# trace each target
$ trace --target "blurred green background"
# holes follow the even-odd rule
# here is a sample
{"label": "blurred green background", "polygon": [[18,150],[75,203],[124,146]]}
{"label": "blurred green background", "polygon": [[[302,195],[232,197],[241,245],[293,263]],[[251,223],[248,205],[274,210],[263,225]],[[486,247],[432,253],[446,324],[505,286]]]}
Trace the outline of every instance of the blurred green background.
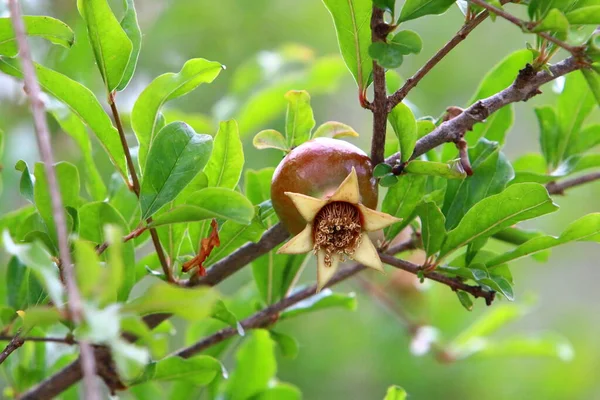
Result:
{"label": "blurred green background", "polygon": [[[280,358],[278,377],[301,387],[306,399],[381,399],[390,384],[403,385],[412,399],[600,399],[600,290],[599,246],[594,243],[576,243],[554,250],[548,263],[542,265],[528,258],[516,262],[513,268],[516,284],[517,303],[527,304],[531,311],[524,317],[498,330],[490,340],[552,332],[569,340],[574,354],[570,358],[568,348],[561,347],[558,356],[521,357],[510,352],[486,353],[447,363],[438,362],[434,354],[416,355],[411,352],[411,337],[401,319],[363,292],[355,280],[346,283],[335,290],[357,291],[358,310],[330,310],[281,324],[280,330],[294,334],[300,344],[300,355],[294,360]],[[138,0],[136,4],[144,39],[136,76],[117,102],[124,113],[130,110],[136,97],[153,78],[162,73],[177,71],[188,58],[201,57],[223,63],[228,67],[214,83],[168,105],[184,113],[239,118],[242,111],[229,94],[240,66],[259,55],[268,62],[269,52],[292,43],[306,47],[305,59],[338,55],[337,43],[331,17],[320,0],[182,0],[162,1]],[[434,69],[408,97],[420,116],[440,116],[448,105],[465,106],[486,72],[512,51],[523,48],[530,38],[505,21],[485,22]],[[386,277],[374,277],[389,289],[388,293],[414,320],[438,328],[442,346],[489,310],[478,300],[474,312],[465,311],[448,288],[432,284],[417,287],[414,279],[390,270]],[[0,126],[8,135],[2,162],[3,191],[0,200],[2,214],[24,204],[16,189],[19,175],[12,167],[19,158],[31,162],[38,160],[32,125],[20,84],[0,74]],[[104,103],[101,85],[74,1],[61,0],[45,1],[22,1],[26,14],[51,15],[64,21],[76,30],[79,39],[71,51],[33,39],[35,59],[93,88]],[[332,87],[312,96],[317,124],[332,119],[352,125],[362,136],[353,142],[367,150],[370,139],[370,112],[360,109],[352,76],[345,70],[331,79]],[[405,78],[411,75],[460,28],[464,18],[456,6],[442,16],[430,16],[405,24],[424,38],[422,54],[407,58],[398,72]],[[549,84],[542,95],[516,106],[516,120],[507,140],[505,152],[511,161],[528,152],[538,150],[538,130],[532,104],[554,103],[556,95]],[[557,204],[568,206],[551,216],[526,225],[557,234],[571,221],[590,212],[599,211],[600,183],[570,190],[566,196],[556,198]],[[274,110],[257,109],[261,113],[275,112],[275,116],[245,130],[246,167],[256,169],[277,164],[280,154],[272,149],[260,152],[251,146],[252,135],[264,128],[283,130],[283,109],[285,102],[282,96]],[[53,124],[56,158],[79,162],[75,144]],[[223,287],[229,293],[251,279],[249,268]],[[107,157],[98,149],[96,156],[105,175],[109,173]],[[287,89],[304,89],[301,79],[291,79]],[[208,134],[216,133],[216,123],[203,121]],[[313,273],[309,267],[305,279],[312,279]],[[113,4],[117,11],[121,1]]]}

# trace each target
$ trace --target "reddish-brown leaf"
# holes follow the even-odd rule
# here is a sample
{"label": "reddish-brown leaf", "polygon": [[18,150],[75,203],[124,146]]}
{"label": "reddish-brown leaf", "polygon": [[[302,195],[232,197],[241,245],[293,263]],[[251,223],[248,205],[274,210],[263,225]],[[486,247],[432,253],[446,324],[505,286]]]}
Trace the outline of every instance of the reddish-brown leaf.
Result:
{"label": "reddish-brown leaf", "polygon": [[201,240],[201,245],[199,253],[194,258],[183,264],[182,269],[183,272],[188,272],[195,267],[198,267],[197,275],[201,276],[206,276],[206,271],[203,265],[204,261],[208,258],[212,251],[214,247],[218,247],[220,244],[220,240],[218,234],[218,226],[217,222],[214,218],[211,222],[211,230],[208,237]]}

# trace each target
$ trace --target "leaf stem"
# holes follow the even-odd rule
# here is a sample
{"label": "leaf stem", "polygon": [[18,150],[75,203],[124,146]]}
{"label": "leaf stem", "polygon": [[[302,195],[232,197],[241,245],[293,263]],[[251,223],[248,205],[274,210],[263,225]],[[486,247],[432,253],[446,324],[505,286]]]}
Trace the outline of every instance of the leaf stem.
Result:
{"label": "leaf stem", "polygon": [[[62,271],[65,281],[68,300],[68,311],[75,324],[79,325],[83,318],[83,309],[82,300],[75,281],[68,239],[68,233],[64,208],[54,165],[54,159],[48,126],[46,120],[44,103],[41,98],[41,91],[31,55],[25,32],[25,28],[20,8],[17,0],[9,0],[9,9],[22,64],[25,91],[29,97],[38,146],[43,163],[51,197],[52,213],[56,228],[60,256],[62,263]],[[81,341],[80,351],[81,355],[81,367],[84,380],[85,398],[89,400],[100,400],[100,394],[95,380],[96,364],[92,348],[87,341]]]}

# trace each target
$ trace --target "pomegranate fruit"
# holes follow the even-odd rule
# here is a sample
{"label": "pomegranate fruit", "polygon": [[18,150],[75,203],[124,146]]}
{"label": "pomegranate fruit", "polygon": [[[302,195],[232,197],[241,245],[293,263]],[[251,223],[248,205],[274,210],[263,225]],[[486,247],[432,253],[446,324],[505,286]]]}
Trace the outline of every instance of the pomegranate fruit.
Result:
{"label": "pomegranate fruit", "polygon": [[396,217],[373,210],[377,204],[377,186],[372,174],[372,164],[367,155],[355,146],[343,141],[326,138],[319,138],[307,142],[292,150],[282,161],[274,173],[271,189],[271,196],[274,208],[281,221],[292,234],[296,235],[279,249],[278,253],[297,254],[313,251],[317,256],[317,289],[322,289],[336,272],[338,265],[348,257],[376,270],[383,270],[377,251],[367,233],[377,231],[398,221]]}

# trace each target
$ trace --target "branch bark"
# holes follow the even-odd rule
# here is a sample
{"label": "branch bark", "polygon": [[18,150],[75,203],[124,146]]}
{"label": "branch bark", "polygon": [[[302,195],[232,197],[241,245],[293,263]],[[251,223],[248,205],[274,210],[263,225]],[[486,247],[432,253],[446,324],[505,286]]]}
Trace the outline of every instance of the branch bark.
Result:
{"label": "branch bark", "polygon": [[[387,100],[385,70],[373,59],[373,76],[374,98],[371,108],[373,115],[373,127],[371,147],[371,160],[374,166],[384,161],[385,142],[386,136],[388,111]],[[385,37],[380,36],[380,27],[385,25],[383,17],[384,11],[378,7],[374,6],[372,10],[371,24],[372,38],[372,42],[384,41]]]}
{"label": "branch bark", "polygon": [[8,337],[10,341],[9,343],[1,353],[0,351],[0,364],[2,364],[12,353],[23,345],[24,341],[20,336],[20,331],[13,336],[12,337]]}
{"label": "branch bark", "polygon": [[586,183],[592,182],[600,179],[600,172],[595,172],[588,174],[584,175],[574,178],[565,180],[558,182],[552,182],[547,184],[546,187],[550,195],[551,194],[562,195],[566,189],[582,185]]}
{"label": "branch bark", "polygon": [[[68,240],[68,233],[65,214],[62,199],[54,166],[54,159],[49,132],[46,120],[44,104],[40,96],[41,90],[37,78],[25,32],[25,28],[20,8],[17,0],[9,0],[9,9],[22,64],[25,91],[29,97],[35,128],[39,151],[44,164],[45,174],[47,179],[51,197],[52,213],[55,224],[62,267],[68,300],[68,309],[71,317],[76,325],[81,324],[83,308],[80,294],[75,281]],[[80,341],[81,363],[83,374],[86,400],[99,400],[100,396],[95,378],[96,370],[96,363],[91,345],[86,341]]]}
{"label": "branch bark", "polygon": [[[540,93],[539,87],[559,77],[576,70],[584,68],[586,65],[571,57],[549,67],[549,71],[541,71],[537,72],[529,65],[522,69],[513,84],[499,93],[476,102],[456,117],[439,125],[435,130],[417,141],[414,152],[410,159],[414,159],[428,151],[448,142],[455,142],[463,137],[464,133],[472,129],[477,122],[484,122],[486,118],[508,104],[527,100]],[[386,159],[386,163],[394,166],[400,159],[400,154],[396,153]]]}

